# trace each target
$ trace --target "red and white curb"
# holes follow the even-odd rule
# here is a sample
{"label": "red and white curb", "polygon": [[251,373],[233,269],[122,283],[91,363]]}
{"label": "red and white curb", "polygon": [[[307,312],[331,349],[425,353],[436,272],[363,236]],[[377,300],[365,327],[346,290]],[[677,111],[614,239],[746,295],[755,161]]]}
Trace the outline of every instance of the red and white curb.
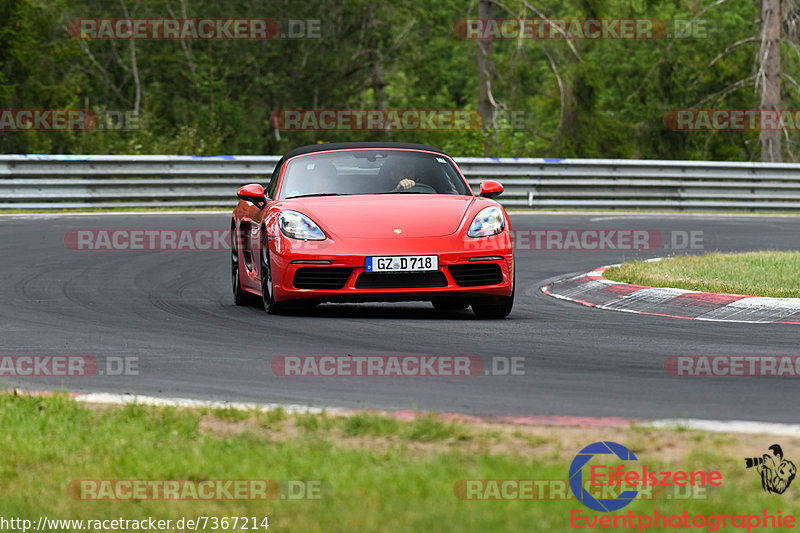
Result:
{"label": "red and white curb", "polygon": [[604,271],[616,265],[607,265],[590,272],[556,281],[540,288],[543,293],[556,298],[596,308],[631,313],[693,320],[746,323],[779,323],[800,324],[800,298],[775,298],[719,293],[711,293],[671,288],[656,288],[613,281],[603,278]]}
{"label": "red and white curb", "polygon": [[[467,423],[496,423],[516,425],[573,427],[608,429],[624,429],[635,427],[671,430],[694,430],[712,432],[755,434],[787,436],[800,436],[800,424],[791,424],[750,421],[732,421],[693,419],[672,419],[650,420],[615,417],[560,416],[550,415],[478,416],[455,413],[434,413],[437,419],[445,421],[459,421]],[[79,402],[100,405],[128,405],[133,404],[162,407],[226,409],[261,412],[281,409],[289,413],[312,414],[325,414],[333,416],[348,416],[364,413],[376,413],[402,420],[413,420],[429,413],[415,411],[386,411],[364,410],[333,407],[314,407],[291,404],[209,401],[184,398],[170,398],[110,393],[66,393],[69,397]],[[19,396],[52,396],[55,392],[49,391],[15,389],[7,392]]]}

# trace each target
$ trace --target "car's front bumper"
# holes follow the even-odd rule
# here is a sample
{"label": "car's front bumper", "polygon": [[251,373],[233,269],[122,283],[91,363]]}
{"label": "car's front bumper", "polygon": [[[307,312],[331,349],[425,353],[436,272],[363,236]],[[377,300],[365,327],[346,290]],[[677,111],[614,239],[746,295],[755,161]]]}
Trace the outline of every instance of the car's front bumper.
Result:
{"label": "car's front bumper", "polygon": [[[276,299],[284,301],[306,299],[322,301],[383,301],[428,300],[440,297],[453,297],[510,296],[513,290],[514,262],[510,239],[507,231],[499,235],[478,239],[450,236],[431,238],[377,239],[358,240],[348,239],[345,246],[331,240],[312,242],[298,241],[279,236],[272,240],[270,247],[273,277],[273,288]],[[365,257],[382,255],[438,255],[440,275],[427,274],[418,276],[393,273],[378,274],[365,272]],[[341,287],[305,288],[296,276],[303,268],[325,273],[320,269],[335,268]],[[492,272],[490,276],[469,273],[479,271]],[[489,283],[475,285],[484,281]]]}

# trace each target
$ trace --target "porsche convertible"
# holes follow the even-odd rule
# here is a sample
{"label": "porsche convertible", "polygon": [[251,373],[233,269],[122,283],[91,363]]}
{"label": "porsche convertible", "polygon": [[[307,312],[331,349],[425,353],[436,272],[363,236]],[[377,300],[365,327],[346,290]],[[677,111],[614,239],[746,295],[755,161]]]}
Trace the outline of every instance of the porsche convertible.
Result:
{"label": "porsche convertible", "polygon": [[292,312],[324,302],[409,301],[430,301],[437,310],[450,311],[471,308],[478,318],[503,318],[511,312],[514,300],[514,265],[509,216],[494,198],[503,192],[502,184],[491,180],[481,181],[479,196],[475,195],[453,159],[441,150],[425,145],[386,142],[321,144],[293,149],[278,161],[266,190],[258,183],[241,186],[231,223],[233,295],[236,305],[250,305],[260,301],[269,314]]}

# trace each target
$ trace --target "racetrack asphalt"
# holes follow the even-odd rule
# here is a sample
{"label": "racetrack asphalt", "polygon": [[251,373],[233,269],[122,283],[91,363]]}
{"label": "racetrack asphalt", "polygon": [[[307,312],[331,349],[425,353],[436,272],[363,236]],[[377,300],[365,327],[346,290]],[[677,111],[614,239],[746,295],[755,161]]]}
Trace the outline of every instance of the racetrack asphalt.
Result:
{"label": "racetrack asphalt", "polygon": [[[439,314],[428,303],[325,304],[303,316],[269,316],[260,308],[242,308],[232,305],[228,251],[78,251],[65,246],[65,234],[71,229],[228,229],[229,215],[196,213],[161,214],[0,216],[0,355],[89,355],[101,360],[107,357],[138,357],[139,375],[71,378],[53,377],[0,377],[0,387],[67,389],[78,392],[103,391],[160,396],[373,409],[416,409],[484,415],[544,415],[609,416],[645,419],[681,417],[797,423],[800,419],[796,407],[799,378],[681,378],[669,376],[662,365],[672,355],[800,355],[800,326],[787,324],[750,324],[701,322],[597,310],[542,295],[539,287],[557,278],[629,259],[664,256],[674,250],[517,250],[517,299],[511,316],[504,320],[478,321],[469,310]],[[733,216],[650,214],[518,214],[511,214],[514,230],[622,229],[658,230],[669,243],[674,232],[702,232],[703,247],[691,251],[787,250],[799,248],[800,220],[792,216]],[[278,377],[271,371],[270,360],[279,355],[475,355],[488,362],[492,356],[525,357],[525,375],[511,376],[389,378],[385,377]]]}

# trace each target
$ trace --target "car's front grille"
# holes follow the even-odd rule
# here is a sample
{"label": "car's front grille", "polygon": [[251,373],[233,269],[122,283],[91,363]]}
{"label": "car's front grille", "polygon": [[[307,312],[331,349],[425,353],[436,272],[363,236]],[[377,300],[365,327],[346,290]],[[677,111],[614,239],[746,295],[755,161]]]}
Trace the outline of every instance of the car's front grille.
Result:
{"label": "car's front grille", "polygon": [[316,289],[335,290],[343,288],[349,277],[352,269],[348,267],[299,267],[295,273],[293,281],[294,287],[300,289]]}
{"label": "car's front grille", "polygon": [[360,274],[356,280],[355,287],[361,289],[394,289],[443,287],[447,286],[447,281],[443,272],[439,271],[429,271],[431,272],[403,273],[377,273],[365,272]]}
{"label": "car's front grille", "polygon": [[494,285],[502,283],[503,279],[502,271],[499,264],[495,263],[474,263],[476,264],[452,265],[448,267],[455,283],[460,286],[464,287],[468,287],[488,285]]}

